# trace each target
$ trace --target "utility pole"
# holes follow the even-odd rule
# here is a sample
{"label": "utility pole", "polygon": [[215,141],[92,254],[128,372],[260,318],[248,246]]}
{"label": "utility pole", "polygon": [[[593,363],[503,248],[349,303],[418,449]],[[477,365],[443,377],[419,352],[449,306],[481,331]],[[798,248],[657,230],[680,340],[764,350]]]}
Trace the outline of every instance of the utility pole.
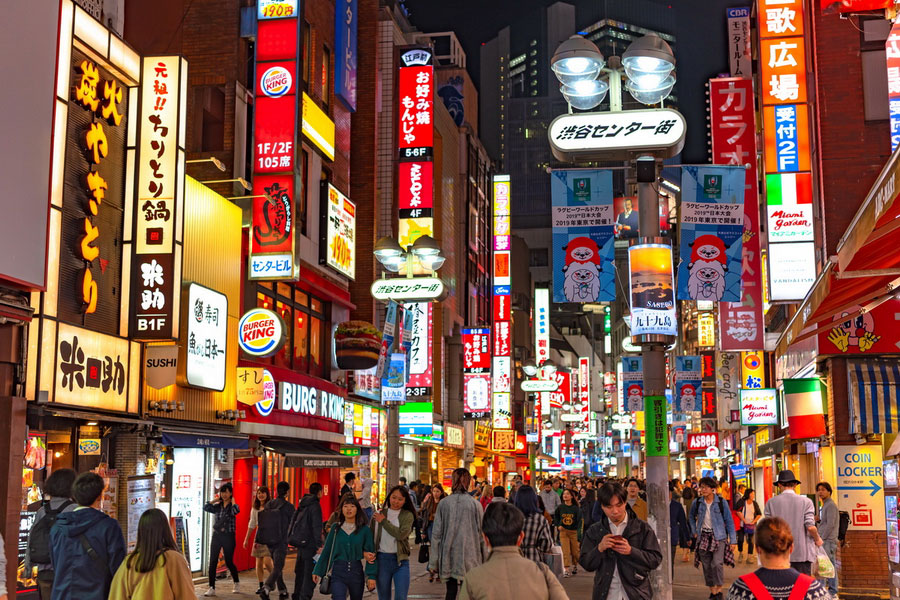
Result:
{"label": "utility pole", "polygon": [[399,471],[400,467],[399,404],[392,402],[386,404],[387,414],[387,467],[386,471],[387,482],[386,489],[389,490],[398,483],[400,475]]}
{"label": "utility pole", "polygon": [[[646,458],[646,482],[650,525],[654,528],[660,545],[663,561],[659,568],[652,571],[650,575],[654,596],[658,600],[672,600],[671,535],[669,513],[669,456],[647,456]],[[640,237],[637,243],[670,243],[660,238],[659,215],[659,197],[655,188],[658,173],[655,156],[640,156],[635,163],[637,175]],[[645,408],[649,397],[666,396],[665,359],[666,348],[673,342],[671,336],[653,335],[640,336],[642,347]]]}

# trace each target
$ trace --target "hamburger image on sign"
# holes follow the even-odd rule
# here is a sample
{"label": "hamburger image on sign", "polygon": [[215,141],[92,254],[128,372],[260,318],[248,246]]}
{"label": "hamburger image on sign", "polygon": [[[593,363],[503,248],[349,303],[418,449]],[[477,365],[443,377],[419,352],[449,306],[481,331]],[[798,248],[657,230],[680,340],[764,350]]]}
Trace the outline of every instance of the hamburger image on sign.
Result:
{"label": "hamburger image on sign", "polygon": [[377,365],[382,343],[382,334],[373,324],[363,321],[354,320],[343,322],[337,325],[334,335],[334,351],[337,368],[343,370],[365,370]]}

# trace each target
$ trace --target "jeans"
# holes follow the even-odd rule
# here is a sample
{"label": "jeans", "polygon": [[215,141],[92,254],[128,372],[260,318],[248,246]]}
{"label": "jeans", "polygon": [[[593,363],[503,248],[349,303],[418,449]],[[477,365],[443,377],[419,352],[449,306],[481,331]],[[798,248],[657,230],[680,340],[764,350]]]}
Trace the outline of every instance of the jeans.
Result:
{"label": "jeans", "polygon": [[836,558],[837,540],[825,540],[823,546],[823,547],[835,568],[835,577],[823,579],[832,595],[837,597],[838,591]]}
{"label": "jeans", "polygon": [[287,547],[286,542],[275,546],[267,546],[273,561],[273,569],[269,576],[265,581],[265,585],[270,591],[275,589],[276,585],[279,591],[286,593],[287,587],[283,578],[283,571],[286,557]]}
{"label": "jeans", "polygon": [[312,575],[314,564],[312,555],[307,556],[298,551],[294,572],[296,576],[295,581],[295,586],[292,598],[294,600],[311,600],[314,592],[314,583],[312,579]]}
{"label": "jeans", "polygon": [[812,565],[812,561],[796,562],[790,562],[791,568],[796,570],[802,574],[811,575]]}
{"label": "jeans", "polygon": [[753,554],[754,548],[754,532],[746,532],[742,526],[737,532],[737,544],[739,553],[743,553],[743,547],[744,541],[746,538],[747,546],[747,552],[748,556]]}
{"label": "jeans", "polygon": [[393,600],[406,600],[410,585],[410,576],[409,559],[398,562],[396,553],[387,553],[377,552],[377,559],[378,572],[376,581],[377,585],[378,600],[391,600],[391,588],[393,582],[394,593]]}
{"label": "jeans", "polygon": [[433,520],[429,521],[426,527],[425,531],[425,535],[428,542],[430,543],[431,539],[434,522]]}
{"label": "jeans", "polygon": [[362,600],[365,586],[365,576],[361,561],[353,561],[335,560],[332,564],[332,600],[346,600],[349,594],[350,600]]}
{"label": "jeans", "polygon": [[221,551],[224,556],[224,560],[234,582],[239,582],[238,571],[234,563],[233,558],[236,546],[235,533],[213,532],[211,543],[209,560],[208,577],[210,587],[215,587],[216,575],[218,564],[218,559]]}

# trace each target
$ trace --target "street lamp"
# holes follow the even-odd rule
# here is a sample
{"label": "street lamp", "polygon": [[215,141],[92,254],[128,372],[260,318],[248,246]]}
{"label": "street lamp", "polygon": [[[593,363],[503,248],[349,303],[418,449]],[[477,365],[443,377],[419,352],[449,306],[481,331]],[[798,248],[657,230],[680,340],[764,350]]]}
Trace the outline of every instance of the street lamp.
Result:
{"label": "street lamp", "polygon": [[536,376],[538,372],[538,367],[533,359],[528,359],[522,363],[522,369],[525,374],[530,377]]}
{"label": "street lamp", "polygon": [[422,235],[405,250],[400,245],[397,241],[390,237],[380,238],[375,244],[373,253],[378,261],[389,271],[396,273],[400,272],[405,265],[407,268],[407,276],[412,277],[413,258],[417,259],[422,266],[433,272],[441,268],[446,260],[439,245],[435,239],[427,235]]}
{"label": "street lamp", "polygon": [[638,102],[648,105],[658,104],[670,94],[675,82],[674,70],[675,66],[675,59],[670,46],[655,34],[649,34],[632,43],[622,56],[622,63],[625,73],[629,80],[625,87]]}

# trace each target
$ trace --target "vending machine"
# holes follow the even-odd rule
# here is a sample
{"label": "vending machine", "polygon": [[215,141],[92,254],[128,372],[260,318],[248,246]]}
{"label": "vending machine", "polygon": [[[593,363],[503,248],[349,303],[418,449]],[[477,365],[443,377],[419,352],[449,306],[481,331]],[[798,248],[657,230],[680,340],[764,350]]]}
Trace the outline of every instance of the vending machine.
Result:
{"label": "vending machine", "polygon": [[900,473],[900,464],[896,457],[883,461],[883,468],[886,528],[887,542],[887,553],[891,574],[891,600],[900,600],[900,525],[898,511],[898,502],[900,502],[900,485],[898,485],[898,473]]}

